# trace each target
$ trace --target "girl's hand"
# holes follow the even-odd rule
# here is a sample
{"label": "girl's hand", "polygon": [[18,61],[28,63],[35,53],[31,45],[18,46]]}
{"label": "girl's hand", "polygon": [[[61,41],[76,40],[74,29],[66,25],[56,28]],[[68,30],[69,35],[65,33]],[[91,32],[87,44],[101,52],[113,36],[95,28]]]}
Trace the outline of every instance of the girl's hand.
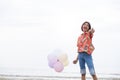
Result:
{"label": "girl's hand", "polygon": [[76,64],[78,60],[79,59],[77,59],[73,61],[73,64]]}
{"label": "girl's hand", "polygon": [[95,31],[93,28],[89,30],[90,33],[94,33]]}

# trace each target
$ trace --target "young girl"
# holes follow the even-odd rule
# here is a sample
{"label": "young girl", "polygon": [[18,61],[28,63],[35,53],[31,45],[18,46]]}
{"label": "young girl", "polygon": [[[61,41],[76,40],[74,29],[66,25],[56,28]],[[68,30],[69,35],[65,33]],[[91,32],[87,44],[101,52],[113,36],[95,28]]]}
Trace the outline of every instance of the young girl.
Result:
{"label": "young girl", "polygon": [[78,49],[78,53],[77,57],[73,62],[75,65],[79,59],[79,61],[81,76],[82,80],[86,80],[85,74],[86,76],[86,71],[85,62],[87,64],[89,71],[93,79],[93,80],[97,80],[96,74],[95,71],[93,62],[92,57],[92,55],[91,55],[94,50],[94,45],[93,47],[92,41],[93,33],[96,31],[92,28],[91,30],[91,26],[89,22],[84,22],[81,27],[81,29],[83,32],[78,38],[77,45]]}

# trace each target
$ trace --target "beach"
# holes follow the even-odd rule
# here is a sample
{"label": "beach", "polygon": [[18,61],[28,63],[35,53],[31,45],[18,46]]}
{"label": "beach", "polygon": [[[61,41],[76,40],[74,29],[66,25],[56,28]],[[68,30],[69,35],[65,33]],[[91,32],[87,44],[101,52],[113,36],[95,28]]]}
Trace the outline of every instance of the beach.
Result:
{"label": "beach", "polygon": [[[45,75],[43,76],[39,76],[35,75],[37,76],[33,75],[10,75],[0,74],[0,80],[81,80],[81,77],[77,76],[64,75],[60,75],[56,76],[57,75],[49,76]],[[98,80],[120,80],[120,75],[115,74],[113,75],[99,75]],[[93,79],[89,76],[85,78],[87,79],[85,80],[91,80]]]}
{"label": "beach", "polygon": [[[74,71],[70,70],[72,71],[68,70],[68,72],[66,69],[61,72],[57,72],[52,69],[50,69],[49,67],[47,68],[38,69],[34,68],[36,69],[30,69],[32,68],[28,69],[24,68],[26,69],[21,68],[17,69],[19,68],[0,68],[0,80],[81,80],[81,76],[79,71]],[[97,71],[96,75],[97,73],[98,80],[120,80],[120,73],[116,73],[112,72],[113,73],[108,72],[98,73]],[[88,71],[87,70],[86,76],[86,80],[92,80],[92,78]]]}

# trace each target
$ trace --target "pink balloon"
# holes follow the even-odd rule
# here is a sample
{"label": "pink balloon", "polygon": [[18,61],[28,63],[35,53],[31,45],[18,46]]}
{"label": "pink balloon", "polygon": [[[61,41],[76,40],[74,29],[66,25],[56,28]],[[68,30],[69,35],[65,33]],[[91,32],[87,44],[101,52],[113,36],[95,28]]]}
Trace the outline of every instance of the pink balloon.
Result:
{"label": "pink balloon", "polygon": [[61,62],[57,61],[54,65],[55,66],[53,66],[55,71],[58,72],[62,72],[64,68],[64,66]]}

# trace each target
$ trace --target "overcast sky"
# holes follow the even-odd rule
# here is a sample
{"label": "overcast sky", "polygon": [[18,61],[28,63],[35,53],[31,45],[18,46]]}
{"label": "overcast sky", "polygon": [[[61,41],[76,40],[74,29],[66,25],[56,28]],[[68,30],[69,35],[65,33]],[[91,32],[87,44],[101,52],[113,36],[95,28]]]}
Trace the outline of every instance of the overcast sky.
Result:
{"label": "overcast sky", "polygon": [[74,72],[79,72],[79,68],[72,64],[72,60],[76,57],[77,53],[76,54],[77,50],[76,44],[78,36],[82,33],[81,30],[81,26],[84,21],[88,21],[92,24],[91,25],[95,30],[94,36],[93,39],[93,43],[95,46],[95,50],[93,53],[93,58],[96,70],[99,72],[109,72],[120,73],[120,62],[119,64],[120,58],[120,51],[119,47],[120,43],[120,30],[120,0],[99,0],[101,1],[93,0],[0,0],[0,68],[2,69],[3,67],[10,68],[38,68],[43,69],[41,68],[47,69],[49,70],[47,62],[47,56],[53,51],[57,49],[59,49],[68,54],[69,61],[69,65],[66,70],[70,71],[69,70],[74,67],[75,68]]}

